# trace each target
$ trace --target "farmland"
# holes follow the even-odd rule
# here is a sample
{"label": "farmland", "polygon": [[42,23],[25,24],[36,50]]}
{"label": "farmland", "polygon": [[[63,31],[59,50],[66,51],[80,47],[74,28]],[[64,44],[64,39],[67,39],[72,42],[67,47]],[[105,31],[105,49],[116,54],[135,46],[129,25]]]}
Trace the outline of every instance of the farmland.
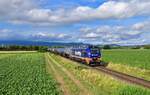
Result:
{"label": "farmland", "polygon": [[[26,52],[14,52],[12,53],[10,52],[0,54],[0,95],[17,95],[15,94],[22,95],[150,95],[150,90],[141,86],[136,85],[127,83],[105,74],[94,69],[91,69],[86,66],[62,57],[61,56],[50,53]],[[107,67],[113,69],[136,76],[141,77],[148,80],[150,79],[149,67],[146,67],[146,66],[149,66],[148,61],[150,62],[150,60],[144,62],[144,58],[146,58],[150,55],[148,50],[138,51],[131,51],[131,50],[124,52],[126,51],[117,50],[119,51],[111,50],[106,50],[108,51],[103,51],[103,56],[104,56],[103,60],[108,61],[111,63]],[[136,52],[140,52],[143,57],[143,58],[138,58],[139,56]],[[142,59],[144,65],[147,65],[143,68],[140,63]],[[133,64],[133,63],[136,58],[137,58],[136,64],[139,64],[137,65]],[[127,56],[132,55],[131,57]],[[132,57],[135,57],[135,59],[133,58]],[[138,70],[139,72],[136,71]]]}
{"label": "farmland", "polygon": [[104,50],[103,53],[103,59],[106,61],[118,64],[128,65],[133,67],[137,67],[143,69],[150,69],[150,50]]}
{"label": "farmland", "polygon": [[[92,70],[85,67],[87,66],[82,65],[77,63],[64,58],[59,56],[53,55],[55,54],[50,54],[48,58],[50,59],[52,64],[54,65],[59,64],[59,67],[64,68],[71,73],[74,77],[74,79],[79,80],[83,87],[89,91],[94,95],[134,95],[148,95],[150,94],[150,90],[146,89],[143,88],[138,86],[125,84],[124,82],[120,81],[117,80],[109,76],[99,72],[95,71],[97,70]],[[81,88],[80,89],[78,94],[82,95],[84,95],[80,93],[83,92]],[[65,74],[61,74],[62,76]],[[70,89],[70,87],[67,88]]]}
{"label": "farmland", "polygon": [[0,51],[0,54],[8,54],[12,53],[10,54],[15,53],[13,54],[20,53],[33,53],[38,51]]}
{"label": "farmland", "polygon": [[110,63],[108,67],[109,68],[132,75],[143,78],[149,80],[150,80],[150,50],[106,50],[102,51],[103,53],[103,60],[104,60]]}
{"label": "farmland", "polygon": [[58,95],[59,93],[58,89],[57,88],[55,80],[46,72],[44,54],[42,53],[27,53],[22,54],[0,54],[0,91],[0,95],[40,95],[38,94],[44,95],[48,95],[46,94],[53,95]]}

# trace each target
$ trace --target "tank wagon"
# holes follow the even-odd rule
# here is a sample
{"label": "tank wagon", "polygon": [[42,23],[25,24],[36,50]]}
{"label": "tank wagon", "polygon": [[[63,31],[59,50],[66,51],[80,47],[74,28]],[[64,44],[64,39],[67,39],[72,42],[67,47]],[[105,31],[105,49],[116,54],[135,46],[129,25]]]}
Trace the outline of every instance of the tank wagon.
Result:
{"label": "tank wagon", "polygon": [[101,52],[99,48],[95,46],[86,46],[86,47],[70,48],[50,48],[49,51],[54,53],[57,54],[61,55],[62,56],[70,59],[73,60],[84,63],[85,64],[90,65],[94,65],[107,66],[107,62],[106,64],[103,60],[102,62],[102,57],[101,59],[102,55]]}

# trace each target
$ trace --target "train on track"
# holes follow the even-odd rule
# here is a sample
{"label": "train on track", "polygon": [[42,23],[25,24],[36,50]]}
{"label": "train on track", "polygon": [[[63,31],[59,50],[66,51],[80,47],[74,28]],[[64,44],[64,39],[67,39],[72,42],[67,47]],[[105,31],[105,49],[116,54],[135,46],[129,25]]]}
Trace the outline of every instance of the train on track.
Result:
{"label": "train on track", "polygon": [[49,48],[48,50],[53,53],[57,54],[70,59],[75,61],[80,62],[84,64],[86,64],[92,66],[98,66],[96,65],[101,66],[107,66],[108,63],[107,63],[103,61],[102,60],[102,56],[101,52],[99,48],[95,46],[86,46],[84,47],[80,47],[76,48],[72,47],[68,48]]}

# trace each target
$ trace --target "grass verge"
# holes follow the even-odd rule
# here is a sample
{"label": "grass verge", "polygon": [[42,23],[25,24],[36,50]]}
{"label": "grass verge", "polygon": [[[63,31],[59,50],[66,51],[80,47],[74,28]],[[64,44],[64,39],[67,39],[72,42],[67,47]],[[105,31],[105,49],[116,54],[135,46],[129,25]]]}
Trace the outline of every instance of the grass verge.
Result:
{"label": "grass verge", "polygon": [[[119,81],[109,76],[99,72],[95,70],[89,69],[88,70],[85,66],[78,64],[77,63],[61,57],[59,56],[53,55],[52,57],[60,63],[67,69],[74,74],[74,76],[82,82],[88,90],[89,90],[95,95],[148,95],[150,94],[150,90],[139,86],[126,84],[125,82]],[[137,93],[134,92],[138,91],[137,92]]]}

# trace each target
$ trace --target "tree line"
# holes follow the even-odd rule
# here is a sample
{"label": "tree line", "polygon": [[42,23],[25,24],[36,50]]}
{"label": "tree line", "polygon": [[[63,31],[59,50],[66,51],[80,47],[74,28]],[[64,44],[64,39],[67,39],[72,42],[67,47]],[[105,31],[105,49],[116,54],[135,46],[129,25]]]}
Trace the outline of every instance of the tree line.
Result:
{"label": "tree line", "polygon": [[[4,45],[6,46],[2,45],[0,47],[0,51],[35,51],[44,52],[48,50],[48,46],[31,46],[33,45],[29,46],[13,45]],[[150,45],[146,45],[136,46],[117,46],[105,45],[103,46],[98,46],[99,48],[104,49],[150,49]],[[63,46],[53,46],[53,48],[57,48],[55,47],[59,48],[63,48]]]}
{"label": "tree line", "polygon": [[1,45],[0,47],[0,51],[36,51],[43,52],[47,51],[48,47],[46,46],[27,46],[13,45],[5,45],[7,46]]}
{"label": "tree line", "polygon": [[102,49],[150,49],[150,45],[144,45],[130,46],[113,46],[109,45],[105,45],[100,47]]}

